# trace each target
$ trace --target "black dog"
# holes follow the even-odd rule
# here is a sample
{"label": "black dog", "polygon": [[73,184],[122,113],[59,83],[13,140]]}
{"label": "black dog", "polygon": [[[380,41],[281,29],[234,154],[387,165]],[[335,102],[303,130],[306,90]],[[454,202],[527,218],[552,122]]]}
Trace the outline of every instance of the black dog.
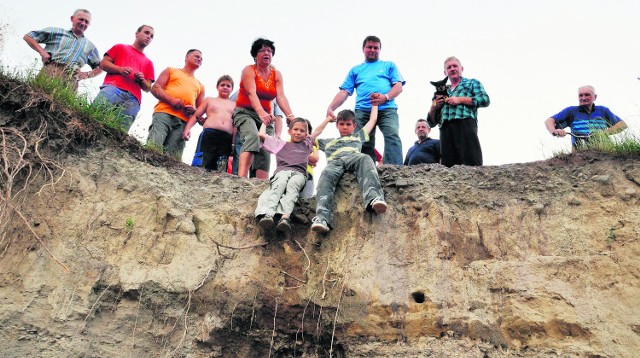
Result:
{"label": "black dog", "polygon": [[[430,82],[436,89],[432,99],[434,107],[435,103],[436,96],[444,96],[445,101],[448,97],[448,93],[447,89],[450,87],[446,84],[448,77],[445,77],[443,80],[435,82],[431,81]],[[432,128],[436,126],[441,124],[441,115],[442,107],[434,114],[434,118],[428,117],[427,120],[428,125]]]}

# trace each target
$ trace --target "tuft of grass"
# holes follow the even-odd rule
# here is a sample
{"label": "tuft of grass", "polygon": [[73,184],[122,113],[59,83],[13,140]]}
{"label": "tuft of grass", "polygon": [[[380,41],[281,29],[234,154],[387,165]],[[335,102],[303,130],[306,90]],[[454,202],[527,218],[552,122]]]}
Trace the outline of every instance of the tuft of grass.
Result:
{"label": "tuft of grass", "polygon": [[125,230],[129,233],[133,231],[134,226],[134,222],[132,218],[130,217],[128,217],[125,222]]}
{"label": "tuft of grass", "polygon": [[640,138],[636,135],[629,131],[626,131],[618,134],[613,137],[609,136],[601,130],[593,134],[588,143],[584,144],[584,149],[594,150],[597,151],[614,154],[640,154]]}
{"label": "tuft of grass", "polygon": [[[595,131],[589,139],[589,141],[578,144],[577,151],[594,151],[612,154],[633,155],[640,155],[640,137],[628,130],[609,137],[604,131]],[[556,158],[563,158],[569,155],[571,153],[561,150],[552,152],[552,156]]]}
{"label": "tuft of grass", "polygon": [[163,147],[154,142],[148,141],[143,146],[144,149],[162,154],[164,151]]}
{"label": "tuft of grass", "polygon": [[76,89],[63,79],[56,77],[51,77],[41,73],[36,73],[35,64],[31,69],[23,73],[17,71],[12,74],[5,74],[6,76],[15,78],[25,82],[35,89],[39,89],[51,96],[53,100],[61,105],[86,117],[94,119],[107,127],[119,130],[124,132],[123,125],[125,118],[121,112],[119,107],[115,106],[108,102],[92,101],[88,94],[78,94]]}

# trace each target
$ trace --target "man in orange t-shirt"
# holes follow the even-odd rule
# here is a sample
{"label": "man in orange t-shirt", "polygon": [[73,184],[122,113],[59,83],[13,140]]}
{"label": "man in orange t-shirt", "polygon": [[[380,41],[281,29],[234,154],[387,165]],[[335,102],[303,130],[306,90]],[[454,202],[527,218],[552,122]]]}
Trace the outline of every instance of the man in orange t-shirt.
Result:
{"label": "man in orange t-shirt", "polygon": [[152,88],[151,92],[159,101],[155,107],[149,132],[147,143],[160,147],[164,152],[177,158],[181,158],[185,143],[182,137],[185,126],[189,118],[204,99],[205,95],[204,86],[194,76],[195,71],[202,65],[202,54],[199,50],[193,49],[187,52],[184,67],[180,69],[176,68],[166,68],[159,76]]}

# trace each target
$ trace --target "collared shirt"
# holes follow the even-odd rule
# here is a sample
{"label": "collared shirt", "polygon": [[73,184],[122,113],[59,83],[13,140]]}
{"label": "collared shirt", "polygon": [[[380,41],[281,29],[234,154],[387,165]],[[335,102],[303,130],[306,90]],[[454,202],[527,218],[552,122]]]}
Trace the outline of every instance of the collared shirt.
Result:
{"label": "collared shirt", "polygon": [[474,104],[470,106],[464,105],[450,105],[445,103],[442,109],[442,121],[457,119],[464,119],[469,118],[477,120],[477,108],[489,106],[490,100],[482,84],[478,80],[465,78],[463,77],[458,85],[452,91],[449,87],[448,91],[449,97],[471,97]]}
{"label": "collared shirt", "polygon": [[99,53],[93,43],[84,36],[78,37],[71,30],[55,27],[48,27],[38,31],[31,31],[26,35],[41,43],[45,44],[44,50],[51,54],[51,61],[56,63],[63,64],[74,69],[80,69],[87,63],[94,69],[99,66],[101,58]]}
{"label": "collared shirt", "polygon": [[[399,82],[403,85],[406,83],[395,64],[390,61],[383,61],[380,60],[372,62],[365,62],[352,68],[348,74],[340,89],[348,92],[350,97],[355,89],[357,93],[355,110],[371,111],[370,95],[375,92],[385,94],[391,90],[395,83]],[[397,108],[394,99],[391,100],[379,106],[379,110],[391,108]]]}
{"label": "collared shirt", "polygon": [[[590,113],[584,106],[573,106],[565,108],[560,112],[552,116],[556,123],[555,127],[559,129],[569,127],[574,135],[584,136],[588,136],[594,131],[603,130],[612,126],[621,121],[619,117],[611,112],[606,106],[598,106],[594,104]],[[575,138],[572,137],[572,142],[575,142]]]}
{"label": "collared shirt", "polygon": [[413,165],[425,163],[439,163],[441,158],[441,149],[440,140],[430,138],[426,138],[422,143],[416,141],[413,146],[409,149],[405,158],[404,165]]}
{"label": "collared shirt", "polygon": [[363,143],[369,141],[369,136],[362,128],[359,131],[350,135],[337,138],[325,139],[317,139],[316,142],[320,150],[324,151],[328,162],[346,155],[350,155],[354,153],[360,153],[362,148]]}

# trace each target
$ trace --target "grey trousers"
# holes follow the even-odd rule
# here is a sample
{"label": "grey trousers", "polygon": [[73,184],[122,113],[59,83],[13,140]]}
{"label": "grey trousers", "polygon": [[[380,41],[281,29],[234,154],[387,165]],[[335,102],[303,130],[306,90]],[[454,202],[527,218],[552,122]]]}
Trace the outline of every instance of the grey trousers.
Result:
{"label": "grey trousers", "polygon": [[152,123],[149,129],[147,143],[152,143],[162,148],[164,153],[181,159],[185,145],[185,141],[181,138],[186,124],[187,123],[178,117],[165,113],[159,112],[155,112],[152,117]]}
{"label": "grey trousers", "polygon": [[264,191],[259,197],[257,206],[255,212],[255,216],[280,214],[289,215],[293,210],[301,189],[306,185],[306,178],[302,173],[294,171],[286,170],[277,173],[272,177],[269,188]]}
{"label": "grey trousers", "polygon": [[317,202],[316,217],[323,219],[332,227],[333,219],[333,199],[337,185],[343,174],[347,171],[355,172],[357,180],[361,190],[363,198],[363,206],[367,209],[373,199],[379,198],[384,201],[384,196],[375,164],[369,155],[361,153],[355,153],[332,160],[327,165],[323,171],[318,182],[316,197]]}

